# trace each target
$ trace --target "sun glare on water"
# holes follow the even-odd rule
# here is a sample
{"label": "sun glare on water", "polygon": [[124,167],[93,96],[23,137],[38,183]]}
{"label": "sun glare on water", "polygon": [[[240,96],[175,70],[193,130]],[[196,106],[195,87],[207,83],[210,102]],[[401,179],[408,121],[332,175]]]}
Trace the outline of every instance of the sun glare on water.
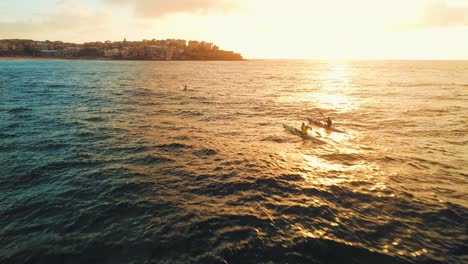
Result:
{"label": "sun glare on water", "polygon": [[311,83],[308,87],[304,87],[307,92],[295,92],[294,95],[288,95],[278,99],[282,102],[286,102],[305,103],[307,108],[313,108],[325,110],[331,110],[335,112],[348,112],[356,110],[359,106],[351,98],[348,94],[354,89],[350,80],[350,66],[348,66],[346,62],[337,61],[339,62],[329,61],[327,67],[327,69],[311,79]]}

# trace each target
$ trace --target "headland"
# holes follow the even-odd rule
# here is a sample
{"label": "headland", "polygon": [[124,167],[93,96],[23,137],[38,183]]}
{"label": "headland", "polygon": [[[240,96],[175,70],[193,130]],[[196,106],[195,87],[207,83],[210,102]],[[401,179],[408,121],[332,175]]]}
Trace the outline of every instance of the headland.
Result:
{"label": "headland", "polygon": [[179,39],[128,41],[125,39],[122,41],[89,42],[80,44],[58,41],[39,41],[23,39],[4,39],[0,41],[0,58],[15,60],[16,59],[76,59],[123,60],[163,60],[167,61],[174,60],[208,60],[231,61],[240,61],[244,59],[241,54],[230,51],[222,50],[214,44],[203,41],[188,41]]}

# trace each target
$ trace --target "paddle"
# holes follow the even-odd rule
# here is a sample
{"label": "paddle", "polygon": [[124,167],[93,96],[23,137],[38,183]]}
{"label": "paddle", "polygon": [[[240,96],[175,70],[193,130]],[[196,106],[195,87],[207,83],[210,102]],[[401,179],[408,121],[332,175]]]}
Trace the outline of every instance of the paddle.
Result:
{"label": "paddle", "polygon": [[320,111],[318,109],[318,112],[322,115],[324,119],[326,119],[325,115]]}

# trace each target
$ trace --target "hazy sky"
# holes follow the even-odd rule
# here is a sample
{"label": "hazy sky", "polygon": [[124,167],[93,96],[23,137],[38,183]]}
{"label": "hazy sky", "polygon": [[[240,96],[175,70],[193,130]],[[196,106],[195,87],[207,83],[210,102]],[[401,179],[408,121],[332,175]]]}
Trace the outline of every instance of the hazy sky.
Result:
{"label": "hazy sky", "polygon": [[468,59],[468,0],[252,0],[1,0],[0,5],[0,38],[23,38],[39,40],[61,40],[80,43],[88,41],[121,40],[125,37],[129,40],[177,38],[210,41],[225,49],[241,52],[247,58],[323,58],[380,59]]}

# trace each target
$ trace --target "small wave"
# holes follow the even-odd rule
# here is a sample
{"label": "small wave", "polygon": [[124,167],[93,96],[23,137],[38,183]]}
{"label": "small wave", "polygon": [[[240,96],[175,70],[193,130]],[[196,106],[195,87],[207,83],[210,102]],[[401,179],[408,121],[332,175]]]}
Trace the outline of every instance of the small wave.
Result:
{"label": "small wave", "polygon": [[33,145],[28,148],[28,150],[39,151],[55,151],[69,147],[70,147],[70,145],[65,143],[49,142],[50,143],[45,142],[44,143],[36,145]]}
{"label": "small wave", "polygon": [[161,156],[147,155],[146,156],[137,158],[134,158],[129,160],[131,164],[146,165],[152,165],[164,163],[171,163],[175,162],[175,160]]}
{"label": "small wave", "polygon": [[451,87],[456,86],[464,86],[463,84],[457,83],[423,83],[425,82],[419,83],[414,83],[396,82],[390,82],[386,85],[392,86],[403,87],[422,87],[441,86]]}
{"label": "small wave", "polygon": [[430,167],[426,165],[421,164],[413,162],[407,162],[407,164],[417,169],[428,170]]}
{"label": "small wave", "polygon": [[96,117],[91,117],[83,119],[86,121],[93,122],[102,122],[106,120],[102,117],[94,116]]}
{"label": "small wave", "polygon": [[185,149],[189,149],[193,147],[190,145],[185,144],[181,143],[170,143],[168,144],[161,144],[156,146],[157,148],[165,150]]}
{"label": "small wave", "polygon": [[84,139],[93,138],[93,140],[104,140],[108,139],[112,137],[109,133],[103,132],[101,133],[93,131],[87,130],[85,131],[81,131],[76,133],[77,136]]}
{"label": "small wave", "polygon": [[10,145],[2,144],[4,145],[0,145],[0,151],[15,151],[19,149],[20,148],[16,145]]}
{"label": "small wave", "polygon": [[143,172],[135,171],[133,168],[127,167],[123,164],[121,164],[117,167],[112,167],[102,168],[94,170],[91,170],[83,174],[87,177],[86,178],[93,180],[93,181],[107,178],[111,178],[114,180],[118,180],[123,179],[125,180],[130,179],[134,180],[138,178],[143,178],[147,176],[148,175],[141,173]]}
{"label": "small wave", "polygon": [[31,108],[23,107],[18,107],[16,108],[11,108],[6,111],[9,113],[20,113],[33,110]]}
{"label": "small wave", "polygon": [[348,165],[349,166],[355,164],[353,163],[358,163],[365,159],[366,158],[361,155],[356,154],[338,153],[335,153],[331,154],[322,155],[320,156],[326,159],[326,160],[333,161],[339,161],[343,163],[344,165]]}
{"label": "small wave", "polygon": [[449,204],[449,206],[444,208],[437,208],[422,210],[420,208],[405,206],[406,207],[400,206],[402,209],[400,214],[407,217],[420,219],[428,224],[441,226],[448,225],[452,227],[453,229],[458,228],[462,228],[468,216],[465,208],[454,204]]}
{"label": "small wave", "polygon": [[216,229],[225,226],[228,222],[230,226],[243,226],[248,227],[246,226],[266,227],[271,226],[270,220],[266,218],[260,218],[259,216],[252,214],[244,214],[238,213],[240,214],[224,214],[194,223],[192,227],[194,229],[200,229],[198,228],[207,229],[211,228]]}
{"label": "small wave", "polygon": [[132,154],[141,153],[149,151],[151,151],[153,148],[149,146],[134,146],[122,145],[124,146],[111,148],[110,147],[109,152],[122,152],[128,154]]}
{"label": "small wave", "polygon": [[230,119],[229,118],[225,118],[221,116],[215,116],[214,115],[205,117],[202,119],[201,120],[205,122],[212,122],[220,120]]}
{"label": "small wave", "polygon": [[191,139],[187,136],[175,136],[177,137],[173,137],[173,139],[178,140],[184,141],[189,140]]}
{"label": "small wave", "polygon": [[156,109],[152,110],[152,113],[155,114],[168,114],[172,113],[172,111],[164,109]]}
{"label": "small wave", "polygon": [[288,206],[280,205],[273,205],[272,209],[273,208],[280,213],[287,216],[298,216],[303,217],[301,216],[314,217],[320,217],[329,220],[333,219],[337,213],[333,211],[330,207],[323,205],[316,205],[318,206],[312,205],[308,206],[294,205],[286,205]]}
{"label": "small wave", "polygon": [[308,262],[307,260],[311,258],[314,259],[319,259],[321,263],[349,263],[352,258],[352,263],[394,263],[394,264],[407,262],[396,256],[392,256],[372,251],[360,246],[357,246],[341,242],[328,239],[322,239],[308,238],[304,239],[300,239],[295,241],[290,248],[282,249],[292,253],[283,255],[286,257],[290,257],[297,256],[297,262]]}
{"label": "small wave", "polygon": [[[407,261],[398,256],[392,256],[367,249],[362,246],[344,242],[345,241],[336,241],[325,238],[296,238],[290,241],[286,244],[282,243],[270,243],[266,244],[261,240],[256,239],[258,235],[247,228],[255,223],[260,229],[267,230],[270,223],[266,220],[257,219],[249,219],[250,222],[241,225],[243,221],[238,223],[237,219],[232,219],[239,226],[245,226],[233,234],[242,234],[235,241],[238,239],[240,244],[245,241],[249,241],[247,246],[235,246],[228,244],[224,244],[220,255],[206,254],[197,258],[195,263],[378,263],[397,264],[408,263]],[[207,223],[210,227],[201,230],[209,230],[220,227],[213,225],[221,219],[217,219],[214,223]],[[203,227],[197,227],[198,230]]]}
{"label": "small wave", "polygon": [[404,113],[410,116],[426,116],[430,113],[434,114],[437,116],[442,116],[442,114],[447,114],[453,112],[449,109],[418,109],[416,110],[406,110]]}
{"label": "small wave", "polygon": [[283,174],[277,177],[277,178],[281,180],[290,181],[302,181],[303,179],[303,177],[301,175],[297,174]]}
{"label": "small wave", "polygon": [[225,131],[220,133],[223,135],[230,136],[237,136],[242,134],[241,132],[237,131]]}
{"label": "small wave", "polygon": [[190,96],[189,99],[200,100],[200,101],[203,100],[207,100],[208,98],[204,96]]}
{"label": "small wave", "polygon": [[148,102],[144,102],[140,101],[139,104],[139,105],[144,106],[156,106],[160,105],[159,103],[155,102],[150,102],[152,101]]}
{"label": "small wave", "polygon": [[154,203],[143,201],[132,202],[128,201],[122,201],[106,204],[100,204],[87,210],[83,210],[74,220],[65,227],[67,232],[94,232],[98,230],[105,230],[115,223],[107,216],[112,215],[118,215],[120,219],[141,217],[149,212],[156,212],[158,208],[163,210],[167,205],[167,203]]}
{"label": "small wave", "polygon": [[178,114],[188,116],[200,116],[205,115],[202,112],[194,110],[181,110],[183,111],[179,111]]}
{"label": "small wave", "polygon": [[[429,165],[444,167],[442,168],[449,169],[454,168],[453,166],[445,164],[441,162],[432,160],[415,157],[410,158],[417,163],[417,166],[422,166],[425,168],[429,168],[426,164],[431,164]],[[413,162],[407,162],[412,164],[409,165],[415,165],[415,163]]]}
{"label": "small wave", "polygon": [[459,141],[449,140],[445,140],[445,142],[451,144],[455,145],[464,146],[468,145],[468,140]]}
{"label": "small wave", "polygon": [[64,87],[64,85],[62,84],[55,83],[57,84],[48,84],[47,87],[53,88],[60,87]]}
{"label": "small wave", "polygon": [[254,189],[268,193],[273,193],[282,195],[289,194],[293,195],[296,194],[300,194],[302,191],[296,186],[284,180],[277,179],[273,178],[258,178],[254,183]]}
{"label": "small wave", "polygon": [[193,152],[193,154],[197,155],[198,156],[212,156],[218,154],[218,152],[216,150],[208,148],[202,148],[198,150]]}
{"label": "small wave", "polygon": [[46,173],[53,170],[69,169],[74,168],[78,168],[80,169],[84,167],[87,167],[96,165],[97,163],[93,161],[81,161],[75,160],[77,161],[63,161],[53,162],[39,167],[35,169],[35,172],[40,173]]}
{"label": "small wave", "polygon": [[110,197],[121,197],[124,195],[135,195],[143,193],[145,189],[149,187],[150,186],[147,186],[152,184],[144,183],[146,184],[136,182],[126,181],[120,181],[118,182],[113,184],[108,189],[107,187],[105,191],[100,198],[101,198],[105,196]]}
{"label": "small wave", "polygon": [[286,138],[275,135],[271,136],[269,136],[262,139],[262,141],[266,141],[280,143],[284,143],[288,142],[288,139]]}
{"label": "small wave", "polygon": [[379,160],[385,162],[403,162],[403,159],[401,159],[394,157],[386,156],[380,157],[380,156],[376,158]]}
{"label": "small wave", "polygon": [[98,134],[94,133],[96,132],[90,131],[79,131],[81,132],[77,132],[76,135],[79,137],[92,137]]}
{"label": "small wave", "polygon": [[0,139],[12,138],[16,136],[13,134],[8,133],[0,132]]}
{"label": "small wave", "polygon": [[229,161],[222,162],[221,165],[228,166],[233,166],[242,164],[246,162],[246,160],[227,160]]}
{"label": "small wave", "polygon": [[148,97],[152,97],[156,94],[154,92],[148,89],[144,89],[144,88],[140,90],[131,90],[134,96]]}
{"label": "small wave", "polygon": [[43,165],[38,166],[25,173],[19,177],[13,179],[16,183],[21,185],[28,184],[33,184],[31,183],[37,184],[40,182],[49,181],[51,180],[50,176],[54,175],[54,172],[57,171],[89,168],[97,165],[99,163],[92,161],[80,161],[61,161],[53,162]]}
{"label": "small wave", "polygon": [[[231,182],[219,183],[218,182],[207,184],[200,184],[201,180],[196,181],[200,183],[196,185],[198,186],[190,187],[188,190],[193,193],[200,195],[218,196],[222,196],[231,195],[239,192],[248,191],[253,189],[252,183],[244,181]],[[200,180],[200,177],[195,178]]]}

